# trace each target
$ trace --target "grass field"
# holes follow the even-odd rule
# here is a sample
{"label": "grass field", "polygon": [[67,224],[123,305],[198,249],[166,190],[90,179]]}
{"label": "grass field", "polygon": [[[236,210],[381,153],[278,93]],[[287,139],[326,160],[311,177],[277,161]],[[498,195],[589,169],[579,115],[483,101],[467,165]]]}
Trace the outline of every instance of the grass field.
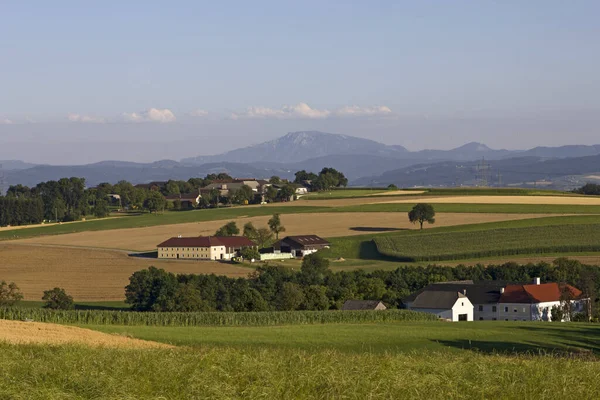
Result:
{"label": "grass field", "polygon": [[422,231],[417,235],[405,235],[393,237],[382,237],[373,239],[379,252],[383,255],[405,261],[438,261],[525,254],[532,254],[600,251],[600,228],[595,224],[581,224],[577,225],[566,225],[526,227],[467,232],[427,233]]}
{"label": "grass field", "polygon": [[[389,237],[399,241],[406,237],[408,241],[413,237],[437,234],[446,234],[450,242],[453,235],[463,232],[479,232],[475,236],[503,229],[525,229],[537,227],[559,227],[563,225],[588,225],[585,229],[590,230],[595,237],[600,223],[600,216],[596,215],[587,216],[578,215],[574,216],[561,216],[489,223],[459,225],[451,227],[436,227],[427,225],[423,231],[405,231],[386,233],[376,236],[382,240]],[[360,236],[331,238],[332,247],[322,253],[327,257],[334,258],[373,260],[384,260],[393,261],[394,258],[384,256],[378,251],[373,239],[374,235],[364,235]],[[546,242],[544,237],[530,238],[537,241],[542,248]],[[455,245],[455,249],[460,251],[460,247]],[[581,249],[582,253],[590,251]],[[550,253],[557,253],[548,251]]]}
{"label": "grass field", "polygon": [[336,350],[317,350],[281,349],[264,346],[247,350],[228,347],[135,350],[68,346],[51,347],[0,344],[0,391],[5,398],[19,399],[177,399],[445,399],[476,398],[481,399],[593,399],[600,390],[597,361],[549,356],[514,356],[465,351],[461,353],[415,352],[395,354],[349,353]]}
{"label": "grass field", "polygon": [[108,333],[126,334],[131,337],[181,346],[203,347],[208,346],[221,346],[247,349],[264,347],[285,349],[320,350],[329,349],[357,353],[408,353],[422,350],[460,352],[464,349],[475,350],[485,353],[503,352],[510,353],[570,352],[590,352],[600,354],[600,325],[588,324],[560,324],[484,321],[462,324],[435,321],[431,322],[395,322],[391,323],[291,325],[260,327],[166,327],[99,325],[81,325],[86,327]]}
{"label": "grass field", "polygon": [[151,399],[213,398],[218,399],[244,398],[311,399],[343,398],[350,399],[408,398],[413,399],[486,398],[519,399],[592,399],[600,390],[597,356],[600,348],[600,327],[592,324],[510,323],[488,321],[471,323],[420,322],[263,327],[182,328],[98,326],[93,329],[118,336],[146,339],[179,346],[171,349],[119,349],[70,345],[52,346],[0,344],[0,391],[6,398],[29,399],[99,398],[106,399],[138,398]]}

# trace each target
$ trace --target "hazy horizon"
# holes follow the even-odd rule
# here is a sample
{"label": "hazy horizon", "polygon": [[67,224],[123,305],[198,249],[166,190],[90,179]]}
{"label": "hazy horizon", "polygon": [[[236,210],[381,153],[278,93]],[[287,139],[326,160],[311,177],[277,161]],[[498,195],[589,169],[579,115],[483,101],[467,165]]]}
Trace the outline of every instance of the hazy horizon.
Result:
{"label": "hazy horizon", "polygon": [[106,160],[146,162],[215,154],[277,138],[289,132],[311,130],[350,135],[403,146],[411,150],[454,148],[475,140],[496,149],[527,149],[533,147],[599,143],[600,108],[598,71],[600,55],[596,50],[600,32],[596,19],[600,4],[590,0],[569,4],[560,1],[416,3],[378,2],[333,2],[324,7],[317,0],[288,4],[276,1],[228,4],[182,1],[172,4],[153,2],[116,4],[67,2],[55,4],[40,1],[0,4],[0,45],[3,50],[0,66],[0,160],[14,159],[40,164],[83,164]]}

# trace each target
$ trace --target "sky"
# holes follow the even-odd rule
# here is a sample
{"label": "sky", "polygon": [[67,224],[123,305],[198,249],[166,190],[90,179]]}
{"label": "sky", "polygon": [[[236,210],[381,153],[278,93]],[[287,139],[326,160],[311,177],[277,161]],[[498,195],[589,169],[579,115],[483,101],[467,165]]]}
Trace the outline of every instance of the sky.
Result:
{"label": "sky", "polygon": [[0,0],[0,159],[18,159],[36,163],[77,164],[107,160],[148,161],[214,154],[276,138],[292,131],[315,130],[359,136],[416,150],[427,148],[449,149],[474,140],[495,148],[522,149],[543,145],[600,144],[600,23],[600,2],[593,0],[570,2],[550,0],[510,1],[334,1],[70,1]]}

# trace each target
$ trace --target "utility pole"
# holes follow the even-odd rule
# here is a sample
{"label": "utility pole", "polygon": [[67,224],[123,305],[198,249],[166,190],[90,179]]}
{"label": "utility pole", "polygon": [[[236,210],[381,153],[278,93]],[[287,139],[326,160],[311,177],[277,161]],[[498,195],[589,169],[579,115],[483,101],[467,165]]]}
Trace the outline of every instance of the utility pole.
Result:
{"label": "utility pole", "polygon": [[498,187],[501,187],[502,185],[502,176],[500,172],[500,170],[498,167]]}

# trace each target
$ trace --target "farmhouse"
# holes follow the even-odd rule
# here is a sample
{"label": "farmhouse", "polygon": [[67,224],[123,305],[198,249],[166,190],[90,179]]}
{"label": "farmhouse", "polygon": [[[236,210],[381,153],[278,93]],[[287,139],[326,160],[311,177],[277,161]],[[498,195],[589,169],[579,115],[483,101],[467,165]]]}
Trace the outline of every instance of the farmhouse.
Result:
{"label": "farmhouse", "polygon": [[170,202],[174,202],[177,200],[181,201],[181,209],[189,209],[193,208],[198,204],[200,200],[200,195],[198,191],[198,193],[186,194],[181,194],[165,196],[165,199]]}
{"label": "farmhouse", "polygon": [[330,243],[324,239],[316,235],[302,235],[300,236],[287,236],[274,244],[274,251],[282,253],[290,253],[295,257],[302,257],[306,255],[314,253],[321,249],[330,247]]}
{"label": "farmhouse", "polygon": [[[503,290],[499,300],[498,309],[498,319],[507,321],[511,320],[516,321],[552,321],[551,311],[553,306],[560,307],[568,302],[572,314],[584,312],[588,299],[583,298],[582,293],[579,289],[567,284],[549,283],[540,284],[540,278],[535,278],[534,284],[518,285],[508,285]],[[564,315],[563,320],[569,319],[568,315]]]}
{"label": "farmhouse", "polygon": [[[483,281],[479,282],[467,281],[440,283],[434,283],[414,293],[403,300],[406,308],[437,314],[442,318],[451,319],[443,315],[436,309],[430,309],[417,300],[424,299],[435,304],[439,302],[447,302],[448,293],[457,293],[466,297],[472,306],[472,320],[536,321],[551,321],[551,310],[553,306],[561,307],[561,300],[569,299],[572,314],[585,311],[587,299],[582,298],[582,292],[572,286],[555,283],[540,284],[540,278],[535,278],[532,284],[518,284],[501,281]],[[446,303],[446,314],[449,309]]]}
{"label": "farmhouse", "polygon": [[242,236],[220,237],[212,236],[198,237],[173,237],[161,243],[157,246],[158,250],[158,258],[163,259],[168,259],[229,260],[239,255],[240,251],[244,248],[249,247],[256,247],[256,244],[247,238]]}
{"label": "farmhouse", "polygon": [[404,302],[407,308],[416,311],[436,314],[439,318],[451,321],[473,321],[473,305],[464,292],[460,292],[454,289],[438,290],[424,290],[406,298]]}
{"label": "farmhouse", "polygon": [[387,308],[381,301],[375,300],[346,300],[342,307],[342,310],[386,310]]}

